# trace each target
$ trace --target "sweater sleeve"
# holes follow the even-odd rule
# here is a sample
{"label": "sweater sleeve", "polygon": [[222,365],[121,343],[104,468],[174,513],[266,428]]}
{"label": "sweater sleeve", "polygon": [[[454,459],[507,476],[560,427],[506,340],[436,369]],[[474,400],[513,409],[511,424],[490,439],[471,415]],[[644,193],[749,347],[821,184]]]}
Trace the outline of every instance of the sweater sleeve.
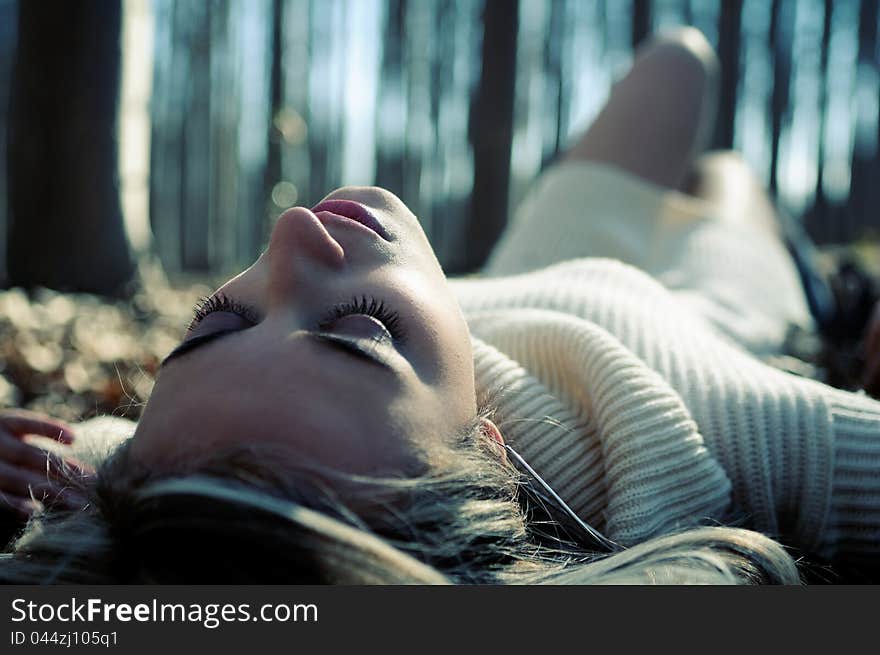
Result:
{"label": "sweater sleeve", "polygon": [[[583,408],[583,418],[594,422],[601,457],[593,465],[601,469],[607,499],[605,529],[610,537],[624,544],[632,544],[662,533],[708,520],[720,521],[730,506],[731,484],[721,466],[708,451],[698,428],[678,394],[660,377],[602,328],[576,317],[546,310],[521,309],[511,312],[493,311],[471,316],[471,327],[480,338],[509,354],[535,375],[536,381],[526,380],[535,395],[544,393],[542,386],[569,406]],[[553,450],[557,444],[547,442],[542,449]]]}
{"label": "sweater sleeve", "polygon": [[834,434],[834,464],[830,490],[831,503],[823,539],[823,554],[832,559],[844,560],[854,565],[878,566],[877,562],[880,551],[880,403],[864,395],[829,388],[826,392],[830,404]]}

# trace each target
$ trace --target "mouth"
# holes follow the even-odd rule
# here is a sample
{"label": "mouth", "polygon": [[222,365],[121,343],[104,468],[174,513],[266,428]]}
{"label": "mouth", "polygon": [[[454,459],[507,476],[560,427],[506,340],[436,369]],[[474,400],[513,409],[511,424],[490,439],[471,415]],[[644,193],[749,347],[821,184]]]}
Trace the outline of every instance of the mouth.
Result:
{"label": "mouth", "polygon": [[368,228],[387,241],[391,241],[391,238],[376,216],[365,207],[359,203],[353,201],[340,199],[323,201],[310,210],[317,215],[320,212],[326,212],[349,219],[362,225]]}

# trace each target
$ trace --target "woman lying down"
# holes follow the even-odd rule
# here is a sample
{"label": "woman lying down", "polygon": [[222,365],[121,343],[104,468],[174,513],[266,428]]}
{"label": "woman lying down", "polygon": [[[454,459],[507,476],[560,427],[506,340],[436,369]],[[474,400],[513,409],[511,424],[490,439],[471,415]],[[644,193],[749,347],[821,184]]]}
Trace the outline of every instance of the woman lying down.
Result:
{"label": "woman lying down", "polygon": [[[447,280],[416,217],[392,192],[372,187],[342,187],[313,208],[294,207],[279,217],[263,255],[201,304],[181,344],[165,359],[139,423],[103,417],[74,427],[26,411],[2,414],[0,485],[6,505],[31,519],[0,560],[0,580],[31,583],[799,583],[795,556],[851,568],[876,566],[880,545],[880,402],[773,369],[760,359],[780,349],[787,325],[811,322],[794,266],[781,239],[771,203],[741,160],[731,154],[700,155],[712,122],[717,61],[701,34],[687,30],[646,46],[584,137],[537,181],[479,277]],[[39,434],[58,441],[51,455],[22,437]]]}

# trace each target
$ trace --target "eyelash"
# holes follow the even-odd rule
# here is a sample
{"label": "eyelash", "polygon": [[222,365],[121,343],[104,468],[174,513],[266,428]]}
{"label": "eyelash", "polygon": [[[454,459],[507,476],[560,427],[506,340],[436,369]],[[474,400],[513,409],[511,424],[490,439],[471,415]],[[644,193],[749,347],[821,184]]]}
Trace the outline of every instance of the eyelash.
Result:
{"label": "eyelash", "polygon": [[[335,305],[318,325],[319,329],[328,329],[333,321],[348,315],[362,314],[374,317],[382,323],[392,336],[395,341],[402,343],[406,341],[406,332],[401,324],[399,313],[388,308],[384,302],[368,296],[358,296],[348,302]],[[255,310],[234,300],[223,294],[215,294],[214,296],[201,298],[194,309],[194,315],[187,329],[191,330],[202,320],[211,313],[219,311],[235,313],[254,325],[260,322],[259,316]]]}
{"label": "eyelash", "polygon": [[360,296],[347,303],[342,303],[333,307],[324,320],[319,323],[320,329],[325,329],[331,325],[333,321],[345,316],[355,314],[362,314],[374,317],[382,323],[392,336],[395,341],[402,343],[406,341],[406,334],[401,324],[398,313],[388,308],[383,301],[378,301],[374,298],[366,296]]}
{"label": "eyelash", "polygon": [[194,314],[186,330],[192,330],[201,321],[211,313],[220,311],[237,314],[249,322],[255,325],[259,322],[259,318],[256,312],[250,307],[244,305],[234,300],[223,294],[218,293],[212,296],[201,298],[194,308]]}

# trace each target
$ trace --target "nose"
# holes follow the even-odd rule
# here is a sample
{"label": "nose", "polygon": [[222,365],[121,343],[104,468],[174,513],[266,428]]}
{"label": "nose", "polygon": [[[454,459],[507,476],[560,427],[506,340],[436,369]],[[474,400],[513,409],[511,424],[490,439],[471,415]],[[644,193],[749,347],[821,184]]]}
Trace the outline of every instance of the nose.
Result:
{"label": "nose", "polygon": [[288,296],[289,291],[301,286],[305,279],[311,278],[323,271],[342,269],[345,264],[345,254],[343,248],[329,233],[324,226],[310,210],[302,207],[295,207],[285,211],[278,219],[271,233],[267,252],[270,262],[270,271],[271,285],[277,294]]}
{"label": "nose", "polygon": [[295,207],[285,211],[277,220],[270,237],[268,251],[274,257],[283,259],[296,258],[309,261],[313,264],[337,269],[344,265],[344,251],[340,244],[332,237],[313,212],[303,207]]}

